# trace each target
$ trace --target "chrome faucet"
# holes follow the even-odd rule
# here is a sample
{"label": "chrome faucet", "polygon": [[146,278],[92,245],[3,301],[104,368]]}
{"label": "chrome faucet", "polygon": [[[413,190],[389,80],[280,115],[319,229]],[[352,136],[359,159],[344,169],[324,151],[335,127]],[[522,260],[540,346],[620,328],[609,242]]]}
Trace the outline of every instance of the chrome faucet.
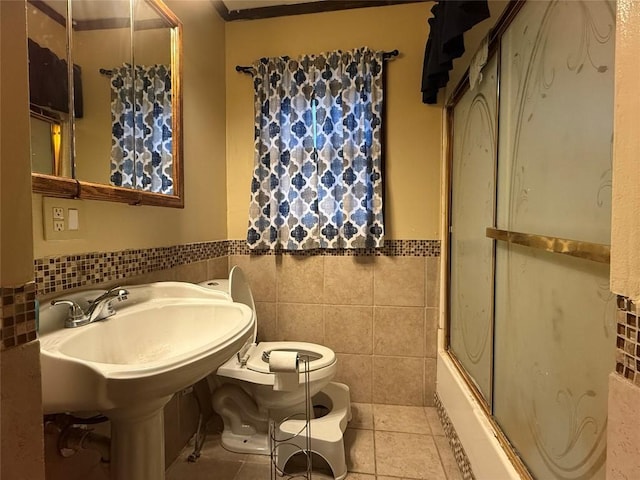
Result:
{"label": "chrome faucet", "polygon": [[72,300],[53,300],[50,305],[69,305],[69,313],[68,317],[65,321],[65,328],[73,328],[85,325],[108,318],[116,313],[111,302],[116,299],[119,301],[126,300],[127,296],[130,293],[125,289],[121,287],[116,287],[109,290],[92,301],[85,312],[82,307]]}

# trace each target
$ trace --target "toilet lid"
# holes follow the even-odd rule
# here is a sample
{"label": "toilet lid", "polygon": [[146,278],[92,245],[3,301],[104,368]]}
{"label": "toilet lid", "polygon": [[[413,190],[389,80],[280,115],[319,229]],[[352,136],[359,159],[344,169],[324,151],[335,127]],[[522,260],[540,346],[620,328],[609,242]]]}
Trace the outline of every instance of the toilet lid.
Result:
{"label": "toilet lid", "polygon": [[[252,293],[249,284],[240,267],[236,265],[230,270],[228,285],[228,291],[234,302],[243,303],[249,307],[254,313],[256,315],[255,305]],[[252,341],[255,342],[257,338],[257,325],[258,319],[255,317],[253,337]]]}
{"label": "toilet lid", "polygon": [[[255,346],[246,364],[247,368],[253,371],[261,373],[270,373],[268,360],[265,360],[270,352],[275,350],[280,351],[294,351],[299,352],[301,358],[307,357],[311,359],[309,366],[309,371],[318,370],[332,364],[336,361],[335,353],[330,349],[321,345],[302,342],[261,342]],[[300,372],[303,372],[303,365],[301,361],[300,366]]]}

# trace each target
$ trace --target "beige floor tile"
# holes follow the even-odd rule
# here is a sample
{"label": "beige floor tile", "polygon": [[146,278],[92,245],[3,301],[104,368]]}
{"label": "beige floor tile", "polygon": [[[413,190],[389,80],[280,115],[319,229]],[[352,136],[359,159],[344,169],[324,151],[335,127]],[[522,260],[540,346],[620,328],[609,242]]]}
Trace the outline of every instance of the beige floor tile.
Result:
{"label": "beige floor tile", "polygon": [[425,407],[424,410],[431,429],[432,435],[437,436],[444,436],[445,434],[441,423],[439,417],[436,407]]}
{"label": "beige floor tile", "polygon": [[268,455],[262,455],[246,454],[244,457],[244,461],[247,463],[268,464],[271,462],[271,457]]}
{"label": "beige floor tile", "polygon": [[373,405],[366,403],[352,403],[351,406],[352,415],[352,419],[349,423],[349,428],[366,429],[373,430]]}
{"label": "beige floor tile", "polygon": [[374,437],[372,430],[347,429],[344,435],[345,451],[348,471],[358,473],[375,473]]}
{"label": "beige floor tile", "polygon": [[[220,442],[220,434],[209,434],[206,439],[201,452],[201,456],[198,462],[199,462],[203,459],[217,460],[236,461],[241,462],[245,460],[246,455],[238,453],[231,452],[223,448]],[[185,456],[189,454],[193,451],[193,446],[191,441],[183,451],[182,455]]]}
{"label": "beige floor tile", "polygon": [[427,434],[431,433],[426,415],[423,407],[400,406],[390,405],[379,405],[377,404],[373,406],[374,427],[376,431],[388,431],[408,433]]}
{"label": "beige floor tile", "polygon": [[448,480],[462,480],[462,476],[450,446],[447,437],[434,437],[434,438],[446,476]]}
{"label": "beige floor tile", "polygon": [[[265,479],[265,480],[270,478],[271,466],[269,463],[265,464],[249,463],[244,463],[239,470],[233,480],[252,480]],[[217,475],[212,475],[211,478],[218,478]]]}
{"label": "beige floor tile", "polygon": [[[216,480],[234,480],[243,463],[240,461],[230,461],[206,458],[201,457],[196,463],[190,463],[180,457],[168,470],[166,476],[166,480],[211,480],[215,471],[215,476]],[[264,477],[244,477],[253,480]]]}
{"label": "beige floor tile", "polygon": [[377,477],[374,475],[365,474],[357,473],[351,473],[351,472],[347,474],[346,480],[374,480],[379,479],[382,477]]}
{"label": "beige floor tile", "polygon": [[432,436],[407,433],[387,432],[375,432],[375,457],[377,473],[381,475],[393,475],[415,479],[446,480],[445,474]]}

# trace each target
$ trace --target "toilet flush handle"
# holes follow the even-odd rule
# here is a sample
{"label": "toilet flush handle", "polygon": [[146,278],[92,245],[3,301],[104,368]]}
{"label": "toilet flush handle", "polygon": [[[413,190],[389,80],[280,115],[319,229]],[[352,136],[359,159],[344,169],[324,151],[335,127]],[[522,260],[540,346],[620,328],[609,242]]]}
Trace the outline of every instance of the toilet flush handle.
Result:
{"label": "toilet flush handle", "polygon": [[251,346],[252,345],[245,345],[242,349],[236,353],[237,357],[239,364],[240,362],[241,367],[245,367],[250,357],[249,350]]}

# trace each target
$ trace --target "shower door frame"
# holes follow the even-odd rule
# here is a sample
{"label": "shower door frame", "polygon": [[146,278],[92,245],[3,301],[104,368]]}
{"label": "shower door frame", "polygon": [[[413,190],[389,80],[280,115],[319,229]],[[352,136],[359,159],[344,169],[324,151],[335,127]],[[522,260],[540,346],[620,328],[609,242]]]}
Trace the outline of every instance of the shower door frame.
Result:
{"label": "shower door frame", "polygon": [[[451,348],[450,326],[451,322],[451,261],[453,182],[453,157],[454,109],[469,89],[469,70],[467,69],[444,105],[445,121],[445,155],[443,179],[447,189],[444,198],[444,214],[446,238],[446,248],[443,249],[442,262],[445,277],[443,311],[445,321],[444,330],[444,353],[450,360],[477,402],[480,406],[498,441],[521,478],[528,480],[534,480],[532,475],[493,416],[493,409]],[[486,237],[493,240],[491,277],[493,283],[492,292],[491,315],[492,321],[490,335],[493,347],[495,336],[495,290],[496,242],[500,241],[564,255],[569,255],[602,263],[610,264],[610,246],[606,245],[496,229],[498,183],[497,179],[499,158],[495,158],[494,175],[494,225],[486,227]],[[498,54],[496,105],[500,106],[501,64],[501,41],[503,35],[528,0],[511,0],[489,33],[488,60]],[[491,399],[493,399],[495,390],[493,360],[489,371]],[[498,146],[500,117],[500,109],[496,108],[495,119],[496,144]]]}

